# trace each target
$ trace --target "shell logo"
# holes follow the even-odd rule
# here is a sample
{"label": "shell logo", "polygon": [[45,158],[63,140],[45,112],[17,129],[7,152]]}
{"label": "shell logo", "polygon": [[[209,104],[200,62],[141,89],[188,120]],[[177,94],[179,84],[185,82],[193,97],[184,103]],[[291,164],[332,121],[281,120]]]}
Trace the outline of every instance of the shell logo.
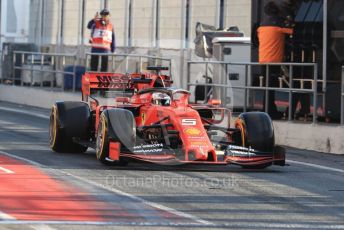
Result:
{"label": "shell logo", "polygon": [[188,128],[184,130],[185,133],[191,136],[200,136],[202,132],[202,131],[196,128]]}

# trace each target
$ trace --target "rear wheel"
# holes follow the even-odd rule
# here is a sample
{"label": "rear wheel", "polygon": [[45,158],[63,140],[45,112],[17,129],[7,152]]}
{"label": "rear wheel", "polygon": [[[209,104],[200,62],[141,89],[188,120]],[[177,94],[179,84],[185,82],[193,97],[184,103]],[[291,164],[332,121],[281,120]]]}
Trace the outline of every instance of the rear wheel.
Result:
{"label": "rear wheel", "polygon": [[74,141],[77,140],[87,140],[89,136],[89,121],[90,113],[88,105],[84,103],[80,102],[57,102],[52,108],[50,116],[49,130],[49,134],[50,138],[49,140],[51,149],[56,152],[65,153],[82,153],[86,151],[88,147],[79,144]]}
{"label": "rear wheel", "polygon": [[[247,113],[242,113],[236,121],[235,126],[239,131],[240,129],[240,134],[235,137],[236,144],[245,147],[254,149],[258,151],[269,153],[273,154],[275,145],[273,125],[271,119],[268,114],[261,112],[249,112]],[[253,168],[257,169],[261,168],[265,168],[271,165],[273,163],[265,163],[265,164],[250,166],[242,166],[245,168]]]}

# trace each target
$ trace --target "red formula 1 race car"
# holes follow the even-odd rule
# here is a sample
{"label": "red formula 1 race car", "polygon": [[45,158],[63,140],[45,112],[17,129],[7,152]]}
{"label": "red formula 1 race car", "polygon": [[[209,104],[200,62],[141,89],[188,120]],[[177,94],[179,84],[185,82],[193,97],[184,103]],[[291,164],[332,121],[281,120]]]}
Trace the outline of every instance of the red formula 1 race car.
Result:
{"label": "red formula 1 race car", "polygon": [[[219,107],[221,102],[214,100],[205,105],[189,104],[190,93],[186,90],[171,88],[172,81],[169,76],[161,75],[160,71],[167,69],[162,67],[148,67],[149,71],[155,69],[156,73],[115,74],[111,73],[86,73],[82,80],[82,89],[83,101],[74,101],[56,102],[52,108],[50,122],[50,147],[57,152],[84,152],[90,147],[95,149],[97,158],[104,164],[126,165],[130,160],[135,160],[165,164],[236,164],[244,167],[263,168],[274,164],[283,166],[285,162],[285,153],[283,148],[274,146],[274,132],[271,119],[266,113],[256,112],[243,113],[237,118],[233,127],[229,126],[231,118],[229,109]],[[94,95],[104,95],[108,93],[120,91],[123,95],[130,95],[130,97],[118,97],[110,99],[115,105],[101,105]]]}

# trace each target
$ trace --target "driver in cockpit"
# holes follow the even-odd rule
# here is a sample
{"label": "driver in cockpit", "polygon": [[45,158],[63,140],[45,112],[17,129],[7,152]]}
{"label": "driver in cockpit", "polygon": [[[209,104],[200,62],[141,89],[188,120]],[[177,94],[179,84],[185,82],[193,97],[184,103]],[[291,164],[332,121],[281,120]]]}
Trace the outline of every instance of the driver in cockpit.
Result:
{"label": "driver in cockpit", "polygon": [[156,105],[169,106],[171,105],[171,97],[165,93],[155,92],[157,93],[153,93],[152,98],[152,104]]}

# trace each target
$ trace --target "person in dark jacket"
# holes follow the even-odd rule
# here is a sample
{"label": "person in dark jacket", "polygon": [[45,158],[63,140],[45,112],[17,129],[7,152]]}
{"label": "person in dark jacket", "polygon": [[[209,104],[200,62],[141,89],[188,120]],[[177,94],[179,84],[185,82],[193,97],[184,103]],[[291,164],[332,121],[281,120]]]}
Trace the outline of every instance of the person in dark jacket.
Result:
{"label": "person in dark jacket", "polygon": [[[265,5],[264,10],[265,15],[257,31],[258,38],[259,42],[259,63],[263,64],[268,63],[280,63],[284,61],[285,39],[285,35],[287,34],[291,35],[293,33],[293,29],[289,28],[284,28],[284,20],[278,7],[272,0]],[[278,78],[281,74],[281,67],[277,66],[269,65],[269,87],[278,87]],[[282,117],[282,113],[278,113],[277,107],[275,103],[275,91],[269,91],[268,110],[269,115],[273,118],[278,118]],[[266,67],[264,66],[262,71],[262,75],[266,76]]]}
{"label": "person in dark jacket", "polygon": [[[115,34],[113,25],[110,21],[110,12],[106,9],[104,9],[100,12],[101,18],[99,18],[98,11],[95,16],[94,19],[90,20],[87,26],[87,28],[91,30],[91,35],[90,42],[92,46],[91,53],[99,53],[103,54],[112,53],[115,51]],[[108,64],[108,56],[106,55],[91,55],[91,71],[98,71],[99,60],[101,56],[101,72],[107,72]]]}

